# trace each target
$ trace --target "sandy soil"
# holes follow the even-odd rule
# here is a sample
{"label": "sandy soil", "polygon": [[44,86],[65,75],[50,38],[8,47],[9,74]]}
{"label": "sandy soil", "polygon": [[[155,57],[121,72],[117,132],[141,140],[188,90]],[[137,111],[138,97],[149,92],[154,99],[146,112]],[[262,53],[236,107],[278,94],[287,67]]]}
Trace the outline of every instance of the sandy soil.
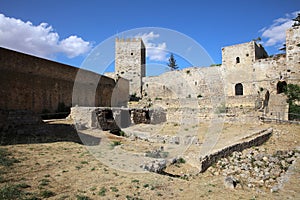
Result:
{"label": "sandy soil", "polygon": [[[186,164],[180,164],[169,167],[167,171],[174,174],[178,174],[193,173],[188,179],[178,178],[152,173],[137,173],[127,170],[120,171],[110,167],[97,156],[91,149],[96,148],[96,146],[86,146],[77,142],[72,141],[66,141],[8,145],[0,147],[11,153],[9,157],[19,160],[10,167],[0,166],[2,180],[0,186],[3,190],[4,186],[22,184],[21,190],[27,193],[26,197],[29,199],[34,197],[43,199],[49,196],[49,199],[300,199],[300,161],[298,160],[292,165],[292,169],[287,181],[279,192],[273,193],[263,188],[253,189],[245,187],[234,189],[226,189],[223,183],[224,179],[223,175],[215,176],[208,171],[201,174],[195,174],[196,169]],[[299,148],[300,144],[300,138],[299,125],[253,124],[233,125],[227,124],[223,127],[223,131],[219,136],[219,140],[214,148],[218,148],[252,132],[270,127],[273,127],[274,131],[273,135],[266,143],[261,146],[269,152],[273,152],[276,150],[288,150]],[[102,139],[100,134],[106,134],[106,142],[121,141],[122,145],[118,145],[118,147],[110,146],[111,149],[117,148],[138,153],[150,148],[148,142],[140,141],[137,145],[135,141],[131,141],[105,133],[98,134],[97,130],[90,132],[93,137]],[[208,125],[203,124],[199,126],[185,128],[187,133],[192,129],[199,129],[199,133],[207,133]],[[176,133],[176,126],[169,124],[161,128],[160,131],[168,134],[172,131]],[[145,126],[141,125],[135,129],[150,130],[155,127]],[[198,139],[202,140],[206,137],[200,134]],[[67,122],[58,121],[54,122],[48,122],[58,124]]]}

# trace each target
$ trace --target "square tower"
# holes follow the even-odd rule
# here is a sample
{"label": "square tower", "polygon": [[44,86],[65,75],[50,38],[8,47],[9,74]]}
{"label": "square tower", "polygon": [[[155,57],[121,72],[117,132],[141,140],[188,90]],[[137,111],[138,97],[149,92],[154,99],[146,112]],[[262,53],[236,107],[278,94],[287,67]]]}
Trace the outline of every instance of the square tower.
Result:
{"label": "square tower", "polygon": [[145,46],[141,38],[125,39],[127,40],[116,38],[115,49],[115,73],[121,77],[129,80],[129,95],[135,95],[138,97],[142,97],[142,77],[145,77],[145,71],[146,51]]}
{"label": "square tower", "polygon": [[286,32],[286,61],[288,69],[287,69],[290,75],[291,77],[292,75],[294,79],[299,80],[300,64],[300,26],[295,26],[291,28],[289,28]]}
{"label": "square tower", "polygon": [[261,44],[257,44],[253,41],[249,42],[235,45],[229,46],[222,48],[222,65],[224,69],[225,73],[225,79],[226,96],[233,96],[252,95],[255,87],[254,83],[256,79],[255,75],[254,64],[258,59],[267,58],[268,56],[267,52],[266,52]]}
{"label": "square tower", "polygon": [[244,67],[251,66],[255,61],[255,60],[268,57],[267,53],[261,44],[256,44],[256,42],[253,41],[249,42],[235,45],[229,46],[222,48],[222,65],[223,65],[230,68]]}

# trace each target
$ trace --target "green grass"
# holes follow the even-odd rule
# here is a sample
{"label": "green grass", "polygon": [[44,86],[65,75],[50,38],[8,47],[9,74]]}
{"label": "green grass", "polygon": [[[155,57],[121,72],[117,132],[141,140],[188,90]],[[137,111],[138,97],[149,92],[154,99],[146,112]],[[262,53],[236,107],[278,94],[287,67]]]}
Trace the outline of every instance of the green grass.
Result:
{"label": "green grass", "polygon": [[124,131],[120,131],[119,134],[120,136],[124,137],[126,135]]}
{"label": "green grass", "polygon": [[0,189],[0,198],[4,200],[5,198],[5,200],[9,200],[22,199],[23,195],[24,197],[24,192],[20,190],[20,188],[16,185],[6,185]]}
{"label": "green grass", "polygon": [[31,186],[25,183],[20,183],[16,185],[18,188],[27,188],[31,187]]}
{"label": "green grass", "polygon": [[11,166],[15,163],[21,162],[20,161],[12,157],[11,158],[11,153],[10,153],[6,150],[8,149],[0,148],[0,165],[7,167]]}
{"label": "green grass", "polygon": [[135,179],[130,182],[134,183],[139,183],[139,180]]}
{"label": "green grass", "polygon": [[90,200],[92,199],[87,196],[81,195],[76,195],[76,199],[79,200]]}
{"label": "green grass", "polygon": [[121,141],[112,141],[111,146],[114,147],[120,145],[121,145]]}
{"label": "green grass", "polygon": [[110,187],[110,190],[113,192],[118,192],[119,190],[115,187]]}
{"label": "green grass", "polygon": [[78,170],[79,170],[83,167],[82,166],[78,166],[80,165],[74,167]]}
{"label": "green grass", "polygon": [[48,179],[43,179],[39,181],[39,183],[40,181],[39,186],[45,186],[49,185],[50,180]]}
{"label": "green grass", "polygon": [[107,191],[105,187],[102,187],[98,193],[99,196],[106,196],[106,191]]}
{"label": "green grass", "polygon": [[186,162],[181,156],[177,161],[177,163],[186,163]]}
{"label": "green grass", "polygon": [[55,194],[55,193],[49,190],[44,190],[40,192],[40,195],[44,198],[48,198],[56,195]]}

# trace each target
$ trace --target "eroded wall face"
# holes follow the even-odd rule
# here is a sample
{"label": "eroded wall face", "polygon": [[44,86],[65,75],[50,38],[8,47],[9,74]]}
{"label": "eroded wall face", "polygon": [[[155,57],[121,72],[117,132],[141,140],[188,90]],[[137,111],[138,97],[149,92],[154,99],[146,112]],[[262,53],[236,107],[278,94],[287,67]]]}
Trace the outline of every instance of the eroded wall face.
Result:
{"label": "eroded wall face", "polygon": [[300,27],[298,26],[296,27],[291,28],[293,29],[288,29],[286,32],[286,64],[287,66],[286,71],[291,83],[297,84],[298,83],[299,85],[300,75]]}
{"label": "eroded wall face", "polygon": [[120,39],[116,39],[115,48],[115,72],[120,76],[125,79],[129,80],[130,84],[130,91],[129,89],[131,95],[135,94],[141,98],[142,83],[142,79],[145,75],[145,47],[141,39],[130,39],[126,40]]}
{"label": "eroded wall face", "polygon": [[253,95],[253,87],[252,83],[254,78],[253,75],[253,63],[255,60],[255,44],[256,43],[252,42],[245,43],[226,47],[222,49],[222,66],[224,69],[224,77],[226,96],[236,96],[236,93],[235,89],[237,84],[242,84],[243,91],[243,95]]}
{"label": "eroded wall face", "polygon": [[222,72],[220,67],[207,67],[203,68],[195,67],[193,68],[187,68],[182,70],[176,71],[172,71],[153,77],[147,77],[143,78],[144,85],[143,88],[144,96],[153,100],[162,98],[163,99],[183,99],[207,97],[216,96],[224,96],[224,92]]}
{"label": "eroded wall face", "polygon": [[[0,103],[0,109],[9,110],[31,110],[37,113],[48,112],[56,112],[59,105],[63,103],[65,107],[70,107],[75,104],[83,106],[111,106],[111,97],[115,84],[114,80],[85,70],[80,70],[83,77],[78,79],[79,69],[74,67],[51,61],[9,50],[4,48],[0,48],[0,77],[1,81],[0,90],[1,94]],[[74,85],[78,86],[74,90]],[[73,95],[75,90],[77,94]]]}

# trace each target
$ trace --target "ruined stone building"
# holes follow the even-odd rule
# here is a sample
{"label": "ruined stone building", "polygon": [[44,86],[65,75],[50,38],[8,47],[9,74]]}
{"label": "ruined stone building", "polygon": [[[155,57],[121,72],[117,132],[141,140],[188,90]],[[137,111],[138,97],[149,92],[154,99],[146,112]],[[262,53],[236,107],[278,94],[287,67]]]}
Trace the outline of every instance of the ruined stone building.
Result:
{"label": "ruined stone building", "polygon": [[186,107],[193,107],[196,101],[196,106],[205,107],[210,107],[207,105],[216,103],[230,108],[239,107],[244,107],[262,109],[267,105],[267,113],[282,119],[287,119],[288,106],[286,102],[286,98],[283,94],[283,88],[289,83],[299,84],[300,76],[300,30],[299,26],[290,28],[286,32],[286,54],[282,54],[269,57],[263,46],[253,41],[241,44],[229,46],[222,48],[222,62],[221,66],[207,67],[193,67],[180,70],[167,72],[157,76],[145,77],[145,59],[144,46],[142,40],[116,40],[116,73],[120,76],[130,81],[130,94],[134,93],[139,94],[138,90],[142,87],[142,97],[159,106],[170,110],[170,105],[182,104]]}
{"label": "ruined stone building", "polygon": [[206,113],[211,113],[224,106],[230,111],[239,112],[242,107],[245,114],[245,108],[251,109],[264,109],[264,113],[286,120],[288,108],[285,95],[282,94],[284,86],[290,83],[299,84],[300,74],[300,27],[296,26],[286,30],[286,54],[269,56],[261,45],[253,41],[222,48],[222,66],[206,67],[193,67],[164,73],[158,76],[145,77],[146,49],[142,39],[116,39],[115,48],[115,73],[108,73],[104,76],[85,70],[17,52],[0,47],[0,64],[1,92],[0,109],[7,110],[17,110],[22,109],[31,110],[37,113],[48,112],[56,112],[60,104],[67,107],[76,106],[111,107],[127,106],[128,96],[132,95],[138,97],[143,97],[140,105],[144,107],[157,106],[169,110],[168,120],[176,117],[180,109],[192,110],[187,115],[192,116],[196,115],[202,118],[208,117]]}

